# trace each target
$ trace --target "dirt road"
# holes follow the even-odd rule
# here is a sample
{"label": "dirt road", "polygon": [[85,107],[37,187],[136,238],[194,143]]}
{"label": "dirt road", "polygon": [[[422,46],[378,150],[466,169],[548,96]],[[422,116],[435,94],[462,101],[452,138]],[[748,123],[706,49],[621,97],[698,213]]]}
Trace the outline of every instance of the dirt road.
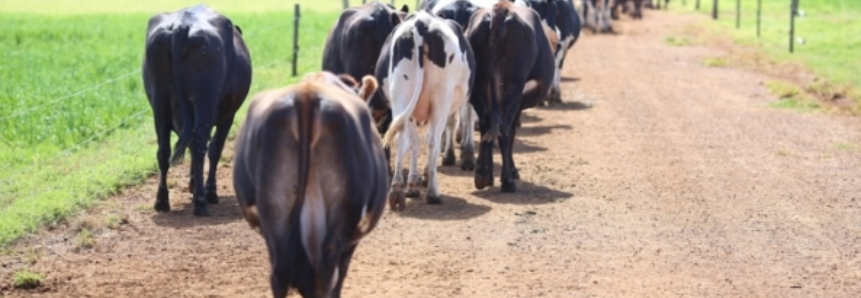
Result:
{"label": "dirt road", "polygon": [[[516,194],[502,194],[497,187],[480,191],[473,189],[472,175],[457,168],[440,168],[444,205],[428,205],[413,199],[401,215],[387,211],[378,228],[360,244],[345,285],[344,297],[700,297],[723,296],[758,297],[858,297],[861,293],[861,126],[859,118],[771,109],[767,103],[777,100],[761,84],[770,78],[753,72],[703,66],[702,59],[724,55],[723,51],[702,46],[669,47],[663,40],[698,19],[692,16],[678,16],[649,10],[644,20],[617,22],[621,35],[584,35],[572,51],[565,68],[562,105],[527,111],[515,150],[522,179]],[[79,219],[33,237],[9,256],[1,257],[4,272],[0,287],[5,297],[267,297],[269,267],[262,239],[241,220],[232,193],[229,167],[221,170],[222,204],[214,207],[212,218],[194,218],[183,187],[187,169],[172,170],[174,212],[159,215],[150,210],[155,192],[155,179],[121,194]],[[115,228],[97,228],[95,248],[75,251],[74,226],[94,225],[114,213],[127,217],[128,223]],[[33,291],[12,290],[9,277],[14,269],[26,267],[46,275],[45,285]]]}

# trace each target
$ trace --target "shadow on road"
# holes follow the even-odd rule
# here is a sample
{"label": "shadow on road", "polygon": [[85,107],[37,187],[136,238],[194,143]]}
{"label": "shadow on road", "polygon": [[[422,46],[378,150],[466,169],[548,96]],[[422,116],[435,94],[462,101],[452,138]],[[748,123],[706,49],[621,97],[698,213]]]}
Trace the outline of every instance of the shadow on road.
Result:
{"label": "shadow on road", "polygon": [[428,220],[439,220],[443,221],[450,220],[466,220],[480,216],[490,211],[491,207],[483,205],[472,204],[461,198],[442,194],[442,205],[428,205],[423,198],[417,199],[407,198],[407,203],[405,209],[400,214],[401,216]]}
{"label": "shadow on road", "polygon": [[515,148],[517,148],[517,142],[519,137],[526,136],[536,136],[551,133],[555,130],[568,130],[572,129],[572,126],[567,124],[560,125],[534,126],[525,126],[517,129],[517,134],[515,140]]}
{"label": "shadow on road", "polygon": [[526,181],[516,181],[517,192],[513,193],[502,193],[499,187],[500,185],[499,176],[495,175],[495,186],[472,192],[473,195],[495,203],[508,204],[543,204],[556,202],[573,197],[572,193],[552,189],[545,186],[539,185]]}
{"label": "shadow on road", "polygon": [[591,109],[593,105],[578,101],[562,101],[564,102],[554,104],[547,106],[540,106],[535,108],[543,110],[551,110],[567,111],[586,110]]}
{"label": "shadow on road", "polygon": [[528,112],[524,111],[525,112],[521,113],[520,118],[522,124],[532,123],[539,122],[543,120],[543,118],[529,114]]}
{"label": "shadow on road", "polygon": [[183,228],[196,226],[219,225],[243,219],[239,209],[238,204],[234,196],[222,196],[220,199],[220,204],[214,205],[210,205],[210,211],[212,215],[208,217],[197,217],[193,215],[193,211],[194,207],[191,201],[186,198],[182,199],[175,199],[171,201],[171,211],[167,213],[157,213],[152,216],[153,221],[156,225],[164,227]]}

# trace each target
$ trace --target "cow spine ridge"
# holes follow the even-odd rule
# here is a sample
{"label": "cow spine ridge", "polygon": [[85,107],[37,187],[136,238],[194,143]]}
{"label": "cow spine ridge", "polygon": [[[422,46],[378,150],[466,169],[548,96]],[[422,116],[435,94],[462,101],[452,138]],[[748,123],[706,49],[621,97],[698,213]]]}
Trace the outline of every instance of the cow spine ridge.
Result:
{"label": "cow spine ridge", "polygon": [[[395,117],[390,126],[383,139],[383,145],[388,147],[396,136],[404,127],[406,122],[411,116],[419,100],[423,83],[424,69],[421,67],[415,67],[419,70],[416,75],[416,79],[412,96],[405,110],[400,114]],[[420,50],[422,43],[414,42],[414,47],[413,52],[416,56],[416,59],[412,62],[417,65],[421,65],[420,61],[424,59],[423,51]],[[389,64],[390,69],[389,71],[391,74],[391,68],[394,67],[394,55],[391,55]],[[420,35],[414,26],[411,30],[414,37]],[[398,42],[392,43],[392,49],[396,46]],[[394,88],[396,84],[392,83],[390,88]],[[390,94],[394,94],[393,92],[389,92]]]}
{"label": "cow spine ridge", "polygon": [[190,29],[190,24],[179,23],[175,29],[171,39],[171,64],[174,83],[172,87],[175,99],[179,104],[182,117],[182,126],[178,135],[178,140],[175,146],[173,154],[170,158],[170,164],[175,165],[181,163],[193,134],[193,124],[191,121],[194,117],[193,113],[188,106],[188,102],[185,96],[183,88],[184,84],[176,81],[181,79],[180,66],[179,61],[185,49]]}

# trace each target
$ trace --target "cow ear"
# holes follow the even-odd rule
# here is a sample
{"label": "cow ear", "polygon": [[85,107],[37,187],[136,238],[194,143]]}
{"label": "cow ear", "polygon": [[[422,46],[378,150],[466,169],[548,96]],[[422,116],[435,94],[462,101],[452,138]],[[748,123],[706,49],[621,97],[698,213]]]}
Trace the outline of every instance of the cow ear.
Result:
{"label": "cow ear", "polygon": [[340,74],[336,76],[338,77],[338,79],[348,87],[352,89],[356,89],[358,87],[358,83],[356,81],[351,75],[347,74]]}
{"label": "cow ear", "polygon": [[409,9],[407,5],[405,4],[404,4],[401,9],[400,11],[405,13],[409,13]]}
{"label": "cow ear", "polygon": [[243,33],[240,27],[241,26],[235,25],[234,26],[234,27],[241,36]]}
{"label": "cow ear", "polygon": [[378,85],[377,81],[372,75],[368,75],[362,78],[362,86],[361,86],[358,94],[361,99],[367,103],[369,102],[372,96],[377,89]]}

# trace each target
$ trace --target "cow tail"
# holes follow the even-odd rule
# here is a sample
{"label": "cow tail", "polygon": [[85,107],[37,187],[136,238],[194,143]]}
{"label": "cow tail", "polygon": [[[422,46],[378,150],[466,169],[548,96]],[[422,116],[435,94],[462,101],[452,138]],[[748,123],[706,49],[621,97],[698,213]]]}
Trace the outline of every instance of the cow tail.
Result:
{"label": "cow tail", "polygon": [[482,137],[481,142],[491,142],[497,139],[502,133],[501,110],[499,94],[499,89],[501,85],[499,78],[499,69],[498,52],[502,48],[498,45],[498,41],[505,29],[504,20],[508,13],[508,5],[501,2],[494,5],[491,18],[489,25],[489,42],[490,78],[490,91],[491,95],[490,104],[490,125],[489,129]]}
{"label": "cow tail", "polygon": [[186,47],[190,26],[186,24],[181,24],[175,30],[172,35],[171,46],[171,61],[174,98],[179,104],[180,110],[179,112],[182,116],[182,124],[178,136],[178,140],[175,146],[173,154],[170,159],[170,164],[175,165],[181,163],[183,159],[188,146],[193,136],[193,114],[183,88],[180,61]]}
{"label": "cow tail", "polygon": [[[412,114],[419,100],[420,95],[423,82],[423,69],[417,66],[424,59],[424,54],[421,50],[421,44],[415,43],[414,53],[416,54],[417,58],[414,62],[416,65],[415,69],[418,70],[415,76],[414,89],[411,97],[405,110],[396,116],[390,125],[389,129],[385,134],[383,141],[384,146],[388,147],[400,131],[403,130],[406,123]],[[389,73],[391,73],[391,68],[394,67],[393,60],[394,55],[391,55],[389,65],[390,68]],[[392,48],[400,46],[400,42],[394,42]],[[417,30],[413,29],[413,35],[417,37],[418,33]]]}
{"label": "cow tail", "polygon": [[[326,236],[326,210],[325,203],[320,196],[319,181],[313,178],[312,164],[313,158],[312,153],[320,137],[321,124],[320,105],[319,98],[313,97],[306,100],[294,100],[294,119],[296,119],[291,128],[292,134],[298,145],[298,159],[295,193],[295,200],[289,215],[289,227],[290,239],[300,240],[306,256],[310,264],[319,276],[322,264],[327,259],[320,254],[325,250],[322,244]],[[319,196],[308,199],[309,191],[314,192]]]}

